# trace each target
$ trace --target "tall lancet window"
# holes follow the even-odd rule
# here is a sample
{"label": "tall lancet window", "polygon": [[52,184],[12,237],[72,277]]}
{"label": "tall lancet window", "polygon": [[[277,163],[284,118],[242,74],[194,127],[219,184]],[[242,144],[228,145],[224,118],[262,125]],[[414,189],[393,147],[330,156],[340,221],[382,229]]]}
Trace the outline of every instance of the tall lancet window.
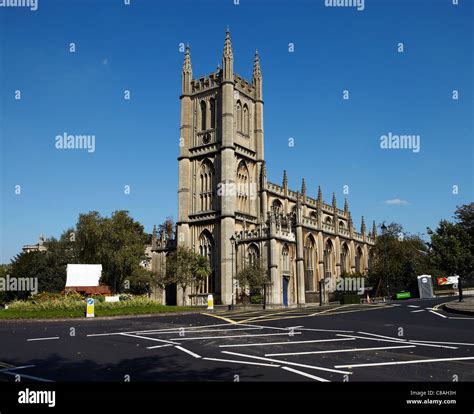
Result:
{"label": "tall lancet window", "polygon": [[238,167],[237,172],[237,209],[242,212],[250,213],[250,178],[249,171],[244,161],[241,161]]}
{"label": "tall lancet window", "polygon": [[204,257],[208,260],[211,271],[211,277],[207,277],[203,280],[197,283],[196,289],[196,293],[201,293],[199,294],[210,292],[212,291],[212,285],[211,281],[214,268],[214,245],[212,236],[209,231],[205,230],[201,233],[199,239],[199,254]]}
{"label": "tall lancet window", "polygon": [[200,181],[199,185],[200,195],[200,210],[205,211],[212,210],[213,206],[214,177],[214,168],[212,164],[209,160],[204,160],[201,165],[200,174]]}
{"label": "tall lancet window", "polygon": [[283,274],[288,275],[290,274],[290,270],[289,253],[289,249],[287,244],[284,244],[282,248],[282,268]]}
{"label": "tall lancet window", "polygon": [[216,127],[216,103],[214,98],[211,98],[210,101],[210,128],[215,129]]}
{"label": "tall lancet window", "polygon": [[245,104],[243,108],[243,118],[242,123],[243,121],[243,130],[242,132],[246,135],[250,134],[249,133],[249,113],[248,106]]}
{"label": "tall lancet window", "polygon": [[315,241],[311,234],[306,239],[304,247],[304,254],[305,276],[305,291],[315,291],[314,276],[316,262]]}
{"label": "tall lancet window", "polygon": [[242,106],[240,100],[238,100],[236,106],[236,115],[237,119],[236,120],[237,126],[237,130],[238,132],[242,132]]}
{"label": "tall lancet window", "polygon": [[206,103],[203,99],[200,104],[201,120],[201,131],[205,131],[206,129],[206,114],[207,108]]}

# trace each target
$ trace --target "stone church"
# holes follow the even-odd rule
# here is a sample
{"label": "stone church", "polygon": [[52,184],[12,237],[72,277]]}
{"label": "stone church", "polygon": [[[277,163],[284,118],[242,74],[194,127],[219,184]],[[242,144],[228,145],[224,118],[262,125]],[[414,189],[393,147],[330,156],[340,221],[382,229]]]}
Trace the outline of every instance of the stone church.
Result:
{"label": "stone church", "polygon": [[[266,291],[266,304],[271,305],[291,305],[319,302],[323,281],[334,280],[342,274],[366,273],[376,233],[375,223],[368,235],[363,216],[359,233],[355,229],[346,199],[343,209],[338,209],[334,192],[331,204],[324,203],[320,187],[316,199],[307,194],[304,178],[299,191],[289,189],[285,170],[281,185],[268,182],[264,154],[263,102],[262,73],[257,51],[254,59],[252,80],[248,81],[234,72],[234,59],[229,31],[227,31],[222,58],[222,67],[211,73],[198,79],[193,78],[190,49],[186,48],[182,73],[178,199],[178,210],[176,240],[168,240],[164,235],[158,239],[155,227],[149,252],[151,270],[162,270],[166,265],[166,255],[178,245],[188,246],[208,258],[212,269],[212,275],[205,281],[189,288],[186,304],[204,304],[208,293],[213,293],[216,303],[227,304],[236,303],[241,291],[233,276],[246,264],[261,258],[267,268],[270,282]],[[163,302],[183,304],[182,290],[172,286],[159,294]]]}

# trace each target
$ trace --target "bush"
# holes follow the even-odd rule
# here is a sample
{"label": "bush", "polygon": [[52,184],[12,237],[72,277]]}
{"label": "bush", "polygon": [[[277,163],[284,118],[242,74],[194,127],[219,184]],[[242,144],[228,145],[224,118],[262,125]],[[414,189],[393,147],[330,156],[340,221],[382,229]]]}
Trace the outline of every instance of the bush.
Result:
{"label": "bush", "polygon": [[342,294],[340,298],[340,303],[343,304],[360,304],[360,297],[356,294]]}

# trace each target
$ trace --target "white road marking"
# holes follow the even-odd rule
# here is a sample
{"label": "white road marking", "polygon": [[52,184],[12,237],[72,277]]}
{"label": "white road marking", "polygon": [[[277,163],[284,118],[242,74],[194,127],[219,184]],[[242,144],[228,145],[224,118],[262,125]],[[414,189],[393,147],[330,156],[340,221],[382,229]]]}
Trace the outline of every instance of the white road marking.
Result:
{"label": "white road marking", "polygon": [[398,341],[406,341],[405,339],[401,338],[399,338],[387,336],[376,334],[360,331],[359,331],[356,333],[368,335],[381,338],[390,339]]}
{"label": "white road marking", "polygon": [[343,330],[336,330],[324,329],[306,328],[301,327],[299,330],[306,331],[312,331],[329,332],[337,332],[348,333],[352,333],[355,331]]}
{"label": "white road marking", "polygon": [[444,315],[440,314],[433,310],[429,310],[429,312],[434,314],[443,318],[448,318]]}
{"label": "white road marking", "polygon": [[421,310],[416,310],[409,312],[412,313],[417,313],[426,311],[423,309],[419,309]]}
{"label": "white road marking", "polygon": [[175,348],[180,350],[194,357],[195,358],[201,358],[201,356],[187,349],[180,346],[175,346]]}
{"label": "white road marking", "polygon": [[3,374],[15,376],[20,375],[21,378],[31,379],[36,381],[43,382],[55,382],[51,380],[38,377],[24,374],[20,374],[13,372],[6,371],[1,373]]}
{"label": "white road marking", "polygon": [[390,304],[393,306],[401,306],[401,304]]}
{"label": "white road marking", "polygon": [[53,340],[60,339],[60,337],[58,336],[56,337],[51,337],[37,338],[27,339],[27,341],[38,341],[49,340]]}
{"label": "white road marking", "polygon": [[277,342],[269,343],[262,343],[240,344],[231,344],[219,345],[219,347],[240,347],[257,346],[278,345],[300,344],[309,343],[330,342],[337,341],[341,341],[354,340],[354,337],[353,339],[347,338],[349,339],[330,339],[318,340],[296,341]]}
{"label": "white road marking", "polygon": [[222,351],[222,353],[239,356],[243,357],[256,359],[266,361],[280,363],[285,365],[289,365],[302,367],[307,368],[331,372],[343,374],[352,374],[352,372],[336,370],[333,369],[316,366],[297,363],[267,358],[250,355],[227,351]]}
{"label": "white road marking", "polygon": [[215,361],[222,362],[236,363],[243,364],[255,365],[271,367],[280,367],[280,365],[270,364],[263,363],[259,363],[247,361],[232,360],[226,359],[212,358],[204,357],[203,360]]}
{"label": "white road marking", "polygon": [[283,369],[306,377],[322,382],[330,382],[330,381],[323,378],[312,375],[295,369],[288,367],[285,366],[281,368]]}
{"label": "white road marking", "polygon": [[343,308],[350,306],[351,305],[342,305],[337,307],[328,309],[321,311],[316,312],[309,315],[308,315],[309,317],[314,316],[321,314],[324,314],[328,312]]}
{"label": "white road marking", "polygon": [[408,305],[408,307],[415,308],[420,308],[420,306],[414,305]]}
{"label": "white road marking", "polygon": [[436,344],[440,344],[455,345],[468,345],[474,346],[474,343],[463,343],[451,342],[437,341],[433,341],[415,340],[409,340],[409,342],[419,342]]}
{"label": "white road marking", "polygon": [[415,348],[415,345],[405,345],[403,346],[394,346],[384,347],[362,348],[354,348],[337,350],[315,351],[300,352],[292,353],[281,353],[265,354],[265,356],[283,356],[288,355],[292,356],[297,355],[322,354],[330,353],[353,352],[367,351],[380,350],[399,349],[406,348]]}
{"label": "white road marking", "polygon": [[22,369],[34,367],[36,365],[28,365],[26,366],[22,366],[5,368],[0,370],[0,373],[7,372],[5,371],[10,371]]}
{"label": "white road marking", "polygon": [[[89,334],[85,336],[89,337],[108,336],[127,334],[140,333],[158,332],[175,331],[179,331],[181,327],[176,327],[172,328],[160,329],[142,330],[113,332],[109,333],[93,334]],[[218,324],[208,325],[198,326],[200,325],[194,326],[184,326],[181,328],[190,329],[199,329],[213,327],[230,326],[235,325],[230,323],[223,324]],[[257,326],[252,325],[255,327]]]}
{"label": "white road marking", "polygon": [[179,345],[179,343],[168,340],[157,339],[155,338],[151,338],[143,336],[130,334],[126,333],[123,333],[119,335],[130,337],[144,339],[152,341],[167,343],[177,345]]}
{"label": "white road marking", "polygon": [[160,348],[173,346],[173,344],[163,344],[165,345],[152,346],[145,348],[148,349],[155,349]]}
{"label": "white road marking", "polygon": [[249,328],[219,329],[195,330],[189,331],[185,328],[180,329],[169,332],[154,332],[138,331],[135,333],[143,333],[147,335],[158,335],[175,334],[179,334],[182,332],[195,334],[193,333],[215,332],[237,331],[257,330],[261,330],[264,328],[260,327],[254,327],[256,328],[247,327]]}
{"label": "white road marking", "polygon": [[[235,335],[214,336],[201,337],[189,337],[171,338],[171,340],[177,340],[181,341],[188,340],[196,340],[213,339],[234,338],[258,337],[267,336],[291,336],[289,332],[287,333],[282,333],[260,334],[239,335]],[[301,334],[301,332],[294,332],[293,335]]]}
{"label": "white road marking", "polygon": [[[406,340],[391,340],[379,338],[374,338],[352,335],[336,334],[336,336],[349,337],[360,339],[369,340],[388,342],[400,343],[402,342],[407,343]],[[440,345],[430,344],[418,342],[412,342],[413,344],[422,346],[433,347],[438,347],[450,349],[458,349],[457,347],[453,347],[445,345]]]}
{"label": "white road marking", "polygon": [[423,363],[442,362],[453,361],[470,360],[474,360],[474,357],[458,357],[456,358],[451,358],[429,359],[424,360],[406,361],[398,361],[379,363],[356,364],[350,365],[338,365],[334,368],[346,368],[365,367],[376,366],[395,365],[410,364]]}

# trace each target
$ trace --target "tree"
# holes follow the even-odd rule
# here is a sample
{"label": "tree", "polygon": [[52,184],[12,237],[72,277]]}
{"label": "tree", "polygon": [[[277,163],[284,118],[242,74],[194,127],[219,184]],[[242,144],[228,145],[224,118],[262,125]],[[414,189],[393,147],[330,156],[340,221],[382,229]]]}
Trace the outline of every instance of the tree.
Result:
{"label": "tree", "polygon": [[470,203],[462,206],[458,206],[454,214],[455,222],[450,222],[442,219],[435,230],[428,228],[428,233],[431,237],[430,248],[430,256],[431,263],[446,275],[460,275],[463,279],[463,283],[474,284],[474,203]]}
{"label": "tree", "polygon": [[211,272],[209,263],[207,258],[199,255],[189,248],[181,246],[179,246],[176,250],[170,253],[167,258],[166,271],[166,279],[165,283],[170,284],[175,283],[182,289],[184,305],[187,303],[186,291],[188,287],[205,279]]}
{"label": "tree", "polygon": [[99,212],[92,212],[80,215],[76,228],[76,241],[74,245],[77,253],[79,263],[102,264],[103,274],[103,281],[110,286],[115,293],[123,290],[125,280],[131,277],[134,271],[138,268],[139,264],[145,257],[144,253],[146,240],[146,236],[143,226],[131,218],[127,211],[115,211],[110,218],[100,216]]}
{"label": "tree", "polygon": [[235,277],[239,284],[242,290],[242,296],[243,300],[250,297],[255,294],[264,294],[265,289],[270,283],[267,270],[262,258],[259,258],[246,265],[238,271]]}
{"label": "tree", "polygon": [[163,223],[160,224],[158,228],[158,237],[162,238],[161,237],[163,233],[166,234],[168,240],[174,239],[175,225],[174,219],[170,216],[168,216]]}
{"label": "tree", "polygon": [[[387,227],[384,233],[376,238],[373,254],[373,258],[369,270],[369,283],[376,288],[376,296],[380,293],[387,294],[393,294],[398,291],[403,290],[416,290],[417,276],[426,273],[430,273],[431,269],[428,257],[428,249],[424,241],[417,235],[412,235],[404,231],[402,225],[395,223],[391,223]],[[389,285],[390,292],[387,292],[387,285]]]}

